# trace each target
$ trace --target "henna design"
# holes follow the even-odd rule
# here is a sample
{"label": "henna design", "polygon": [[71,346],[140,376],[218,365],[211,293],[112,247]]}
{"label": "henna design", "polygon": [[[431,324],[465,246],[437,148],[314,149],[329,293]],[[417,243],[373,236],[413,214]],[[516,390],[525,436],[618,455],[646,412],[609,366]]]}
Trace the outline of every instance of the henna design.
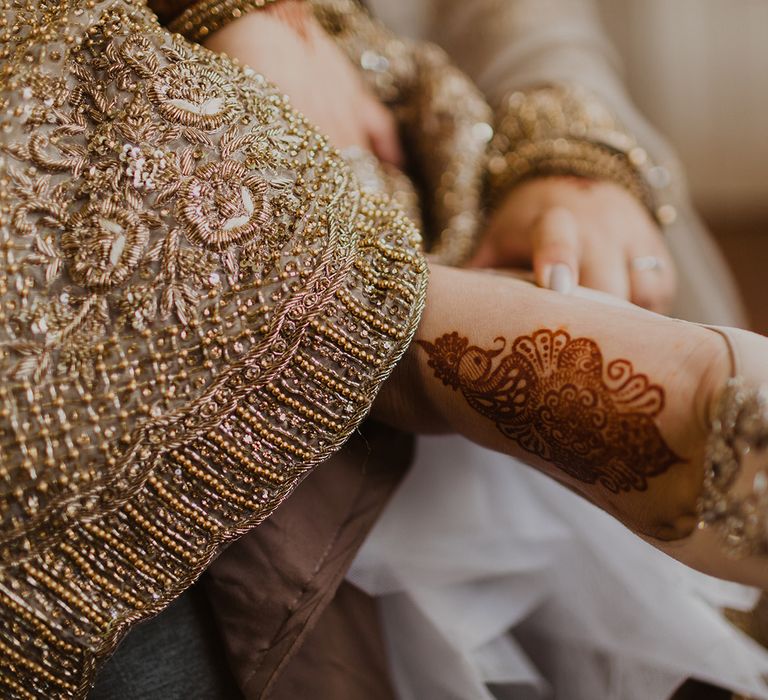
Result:
{"label": "henna design", "polygon": [[646,375],[635,374],[631,363],[620,358],[605,366],[601,352],[595,341],[585,338],[572,339],[566,331],[545,330],[515,339],[508,354],[502,356],[507,345],[505,338],[497,338],[498,348],[486,349],[470,345],[468,340],[455,332],[443,335],[432,343],[419,340],[418,344],[429,354],[429,366],[445,385],[461,392],[471,407],[495,423],[500,432],[520,445],[523,449],[544,459],[579,481],[590,484],[598,483],[613,493],[647,490],[649,477],[661,475],[674,464],[684,461],[668,447],[654,421],[664,407],[665,395],[662,387],[650,383]]}

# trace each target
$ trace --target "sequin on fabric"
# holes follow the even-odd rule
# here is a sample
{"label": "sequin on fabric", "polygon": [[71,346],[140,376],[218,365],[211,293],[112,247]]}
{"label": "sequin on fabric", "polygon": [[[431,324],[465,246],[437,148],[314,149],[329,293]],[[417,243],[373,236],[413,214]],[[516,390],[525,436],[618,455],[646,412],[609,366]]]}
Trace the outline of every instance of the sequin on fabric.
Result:
{"label": "sequin on fabric", "polygon": [[84,697],[97,666],[131,624],[160,610],[201,573],[223,543],[264,519],[312,467],[334,453],[367,412],[377,390],[409,343],[423,305],[427,274],[417,230],[391,200],[362,189],[337,153],[259,76],[163,30],[141,2],[6,0],[3,4],[0,151],[0,373],[0,557],[0,696],[24,698]]}

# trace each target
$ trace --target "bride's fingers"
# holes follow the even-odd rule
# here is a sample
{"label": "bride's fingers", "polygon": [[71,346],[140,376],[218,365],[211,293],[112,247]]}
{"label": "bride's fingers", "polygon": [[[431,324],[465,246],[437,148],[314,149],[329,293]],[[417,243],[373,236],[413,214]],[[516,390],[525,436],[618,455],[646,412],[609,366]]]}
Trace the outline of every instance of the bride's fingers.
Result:
{"label": "bride's fingers", "polygon": [[396,121],[391,111],[371,95],[365,95],[363,99],[363,113],[362,117],[370,143],[371,150],[380,160],[399,167],[403,166],[405,160],[398,132]]}
{"label": "bride's fingers", "polygon": [[472,256],[466,264],[467,267],[474,268],[482,268],[495,267],[504,263],[499,261],[499,255],[496,246],[496,242],[494,238],[490,236],[484,236],[481,240],[480,244],[475,251]]}
{"label": "bride's fingers", "polygon": [[547,210],[535,223],[532,237],[533,243],[533,265],[536,282],[540,286],[567,294],[571,293],[579,283],[579,267],[580,247],[578,222],[575,217],[568,209],[561,207],[554,207]]}
{"label": "bride's fingers", "polygon": [[672,261],[664,248],[660,246],[652,252],[640,251],[630,254],[627,264],[630,282],[630,300],[637,305],[658,312],[667,311],[674,297],[676,284],[674,268]]}
{"label": "bride's fingers", "polygon": [[619,247],[607,249],[600,254],[585,261],[582,270],[582,285],[589,288],[598,290],[626,300],[630,299],[630,283],[629,272],[627,268],[625,252]]}

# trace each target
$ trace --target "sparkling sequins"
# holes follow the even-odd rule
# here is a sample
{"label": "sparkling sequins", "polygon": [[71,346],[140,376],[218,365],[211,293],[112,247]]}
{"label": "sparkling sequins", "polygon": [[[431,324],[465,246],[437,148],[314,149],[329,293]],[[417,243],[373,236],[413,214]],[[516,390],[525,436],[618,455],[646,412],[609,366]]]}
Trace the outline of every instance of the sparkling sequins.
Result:
{"label": "sparkling sequins", "polygon": [[336,450],[369,410],[375,391],[411,338],[424,300],[426,271],[417,230],[385,196],[361,191],[336,153],[260,77],[162,30],[141,3],[124,0],[46,2],[5,0],[0,53],[4,60],[0,97],[0,446],[0,693],[4,697],[85,697],[98,657],[109,654],[128,625],[160,610],[197,577],[225,541],[262,521],[288,495],[301,476]]}

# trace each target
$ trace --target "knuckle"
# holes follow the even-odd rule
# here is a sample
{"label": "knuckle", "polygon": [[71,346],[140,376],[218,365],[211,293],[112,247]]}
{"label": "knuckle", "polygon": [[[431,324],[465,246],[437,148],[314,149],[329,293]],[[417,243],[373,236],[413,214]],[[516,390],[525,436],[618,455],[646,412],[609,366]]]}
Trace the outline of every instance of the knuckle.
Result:
{"label": "knuckle", "polygon": [[632,289],[632,297],[635,304],[654,311],[662,311],[666,309],[671,299],[671,295],[666,285],[660,282],[656,283],[646,281],[642,284],[634,283]]}
{"label": "knuckle", "polygon": [[575,250],[567,245],[544,243],[534,249],[537,256],[543,259],[572,263],[576,261],[577,257]]}
{"label": "knuckle", "polygon": [[656,311],[658,308],[658,302],[653,298],[646,295],[642,295],[634,294],[630,300],[636,305],[647,309]]}

